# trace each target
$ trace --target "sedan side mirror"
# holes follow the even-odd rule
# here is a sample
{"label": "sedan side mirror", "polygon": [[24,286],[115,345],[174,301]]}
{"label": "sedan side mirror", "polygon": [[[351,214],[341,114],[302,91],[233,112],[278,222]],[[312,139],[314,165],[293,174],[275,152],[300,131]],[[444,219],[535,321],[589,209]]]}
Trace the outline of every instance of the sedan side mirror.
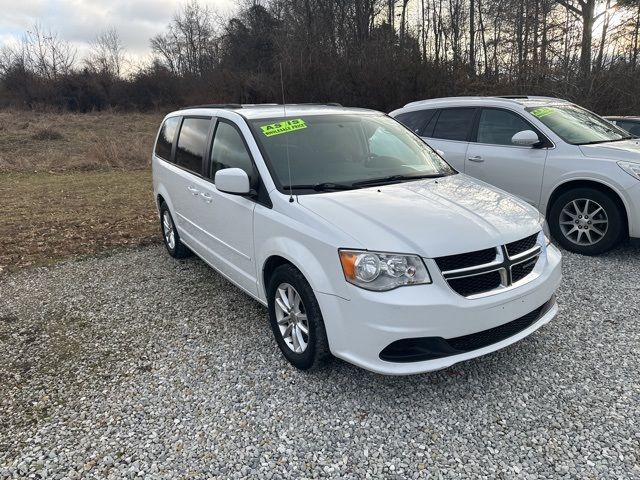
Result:
{"label": "sedan side mirror", "polygon": [[239,168],[226,168],[216,172],[214,181],[216,188],[220,191],[227,193],[241,195],[250,194],[250,184],[248,175],[245,171]]}
{"label": "sedan side mirror", "polygon": [[533,146],[541,141],[538,136],[534,131],[530,130],[524,130],[514,134],[511,140],[514,145],[523,146]]}

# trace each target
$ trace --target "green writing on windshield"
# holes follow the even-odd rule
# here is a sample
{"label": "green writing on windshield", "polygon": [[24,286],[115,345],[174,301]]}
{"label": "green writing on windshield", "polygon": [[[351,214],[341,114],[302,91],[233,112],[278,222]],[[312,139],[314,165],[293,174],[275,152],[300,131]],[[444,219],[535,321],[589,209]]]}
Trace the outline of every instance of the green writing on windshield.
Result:
{"label": "green writing on windshield", "polygon": [[282,134],[287,133],[307,128],[306,123],[301,119],[293,119],[275,123],[261,126],[262,133],[266,136],[269,137]]}
{"label": "green writing on windshield", "polygon": [[531,114],[539,118],[555,113],[555,109],[554,109],[550,107],[542,107],[531,111]]}

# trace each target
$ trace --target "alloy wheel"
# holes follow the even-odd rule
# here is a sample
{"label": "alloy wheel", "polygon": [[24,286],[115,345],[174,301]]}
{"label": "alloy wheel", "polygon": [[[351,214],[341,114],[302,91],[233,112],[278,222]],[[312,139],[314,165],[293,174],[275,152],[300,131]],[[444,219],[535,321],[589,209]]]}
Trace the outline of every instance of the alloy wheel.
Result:
{"label": "alloy wheel", "polygon": [[598,203],[591,199],[580,198],[571,201],[564,206],[560,214],[560,227],[563,234],[568,240],[577,245],[584,246],[590,246],[599,242],[606,234],[608,230],[609,222],[607,214],[603,207]]}
{"label": "alloy wheel", "polygon": [[172,251],[175,247],[175,234],[172,220],[169,212],[165,210],[162,216],[162,223],[164,238],[167,245]]}
{"label": "alloy wheel", "polygon": [[303,353],[307,348],[309,341],[309,325],[305,308],[301,297],[293,286],[287,283],[282,283],[277,288],[275,294],[275,311],[278,328],[287,347],[296,353]]}

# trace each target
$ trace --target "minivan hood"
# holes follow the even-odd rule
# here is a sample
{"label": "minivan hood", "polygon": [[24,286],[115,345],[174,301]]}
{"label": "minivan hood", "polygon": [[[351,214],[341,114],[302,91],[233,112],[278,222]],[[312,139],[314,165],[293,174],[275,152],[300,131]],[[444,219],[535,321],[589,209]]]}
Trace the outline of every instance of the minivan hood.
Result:
{"label": "minivan hood", "polygon": [[585,156],[592,158],[608,159],[618,161],[631,161],[640,162],[640,140],[636,139],[635,139],[589,145],[581,145],[580,149]]}
{"label": "minivan hood", "polygon": [[[348,234],[368,250],[418,254],[430,258],[478,250],[521,239],[540,230],[542,217],[535,208],[507,193],[462,174],[355,190],[299,196],[297,202]],[[347,249],[358,245],[342,245]]]}

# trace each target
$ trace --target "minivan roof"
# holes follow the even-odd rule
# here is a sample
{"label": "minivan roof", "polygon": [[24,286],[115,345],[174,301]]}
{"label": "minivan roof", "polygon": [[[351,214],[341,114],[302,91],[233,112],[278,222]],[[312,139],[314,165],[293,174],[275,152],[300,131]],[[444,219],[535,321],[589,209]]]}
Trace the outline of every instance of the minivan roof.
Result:
{"label": "minivan roof", "polygon": [[302,115],[343,114],[352,113],[367,114],[380,113],[375,110],[351,107],[344,107],[337,103],[328,103],[324,104],[316,103],[290,104],[283,105],[275,104],[217,104],[186,107],[173,114],[184,114],[188,109],[189,113],[198,114],[215,114],[215,110],[230,110],[248,119],[257,119],[283,117],[285,112],[287,117]]}

